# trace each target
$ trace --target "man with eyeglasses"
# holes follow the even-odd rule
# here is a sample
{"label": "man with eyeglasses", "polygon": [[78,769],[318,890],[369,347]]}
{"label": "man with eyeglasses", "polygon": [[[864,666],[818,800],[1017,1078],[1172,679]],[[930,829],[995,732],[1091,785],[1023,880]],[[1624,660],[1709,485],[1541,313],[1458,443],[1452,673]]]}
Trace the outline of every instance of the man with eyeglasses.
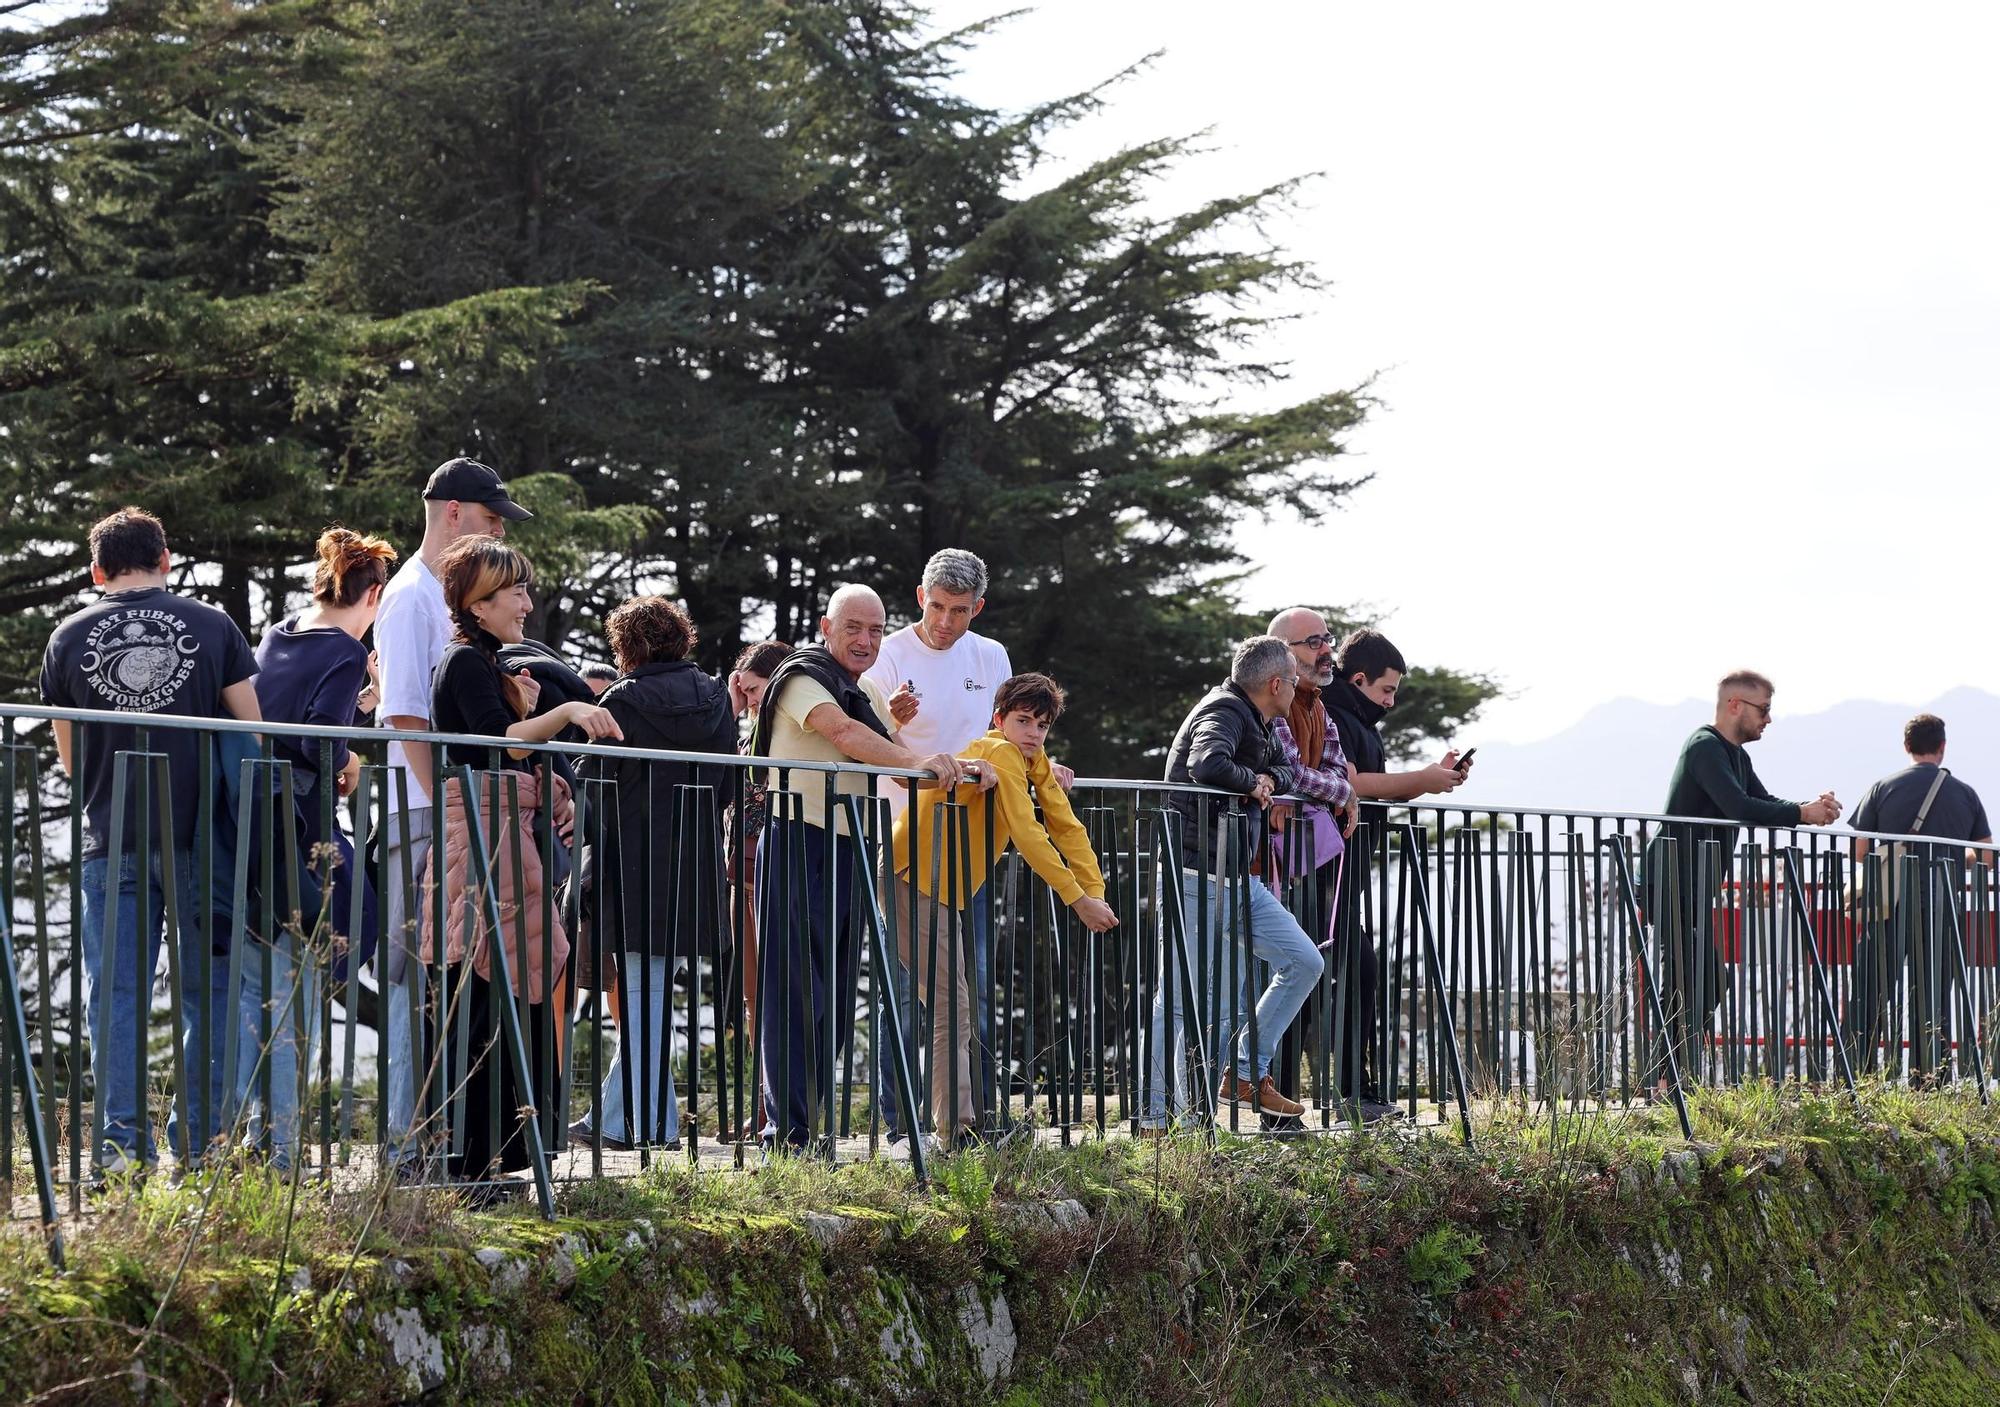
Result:
{"label": "man with eyeglasses", "polygon": [[[1681,822],[1662,826],[1662,834],[1674,840],[1679,899],[1679,943],[1663,943],[1663,993],[1690,1009],[1699,1005],[1704,1023],[1720,1002],[1722,953],[1717,948],[1713,961],[1695,961],[1703,911],[1714,908],[1730,869],[1739,827],[1783,827],[1832,824],[1840,815],[1840,804],[1829,790],[1811,802],[1799,803],[1775,798],[1759,780],[1745,748],[1762,737],[1770,723],[1774,687],[1768,677],[1741,669],[1718,682],[1715,722],[1697,728],[1683,746],[1672,777],[1664,812],[1673,817],[1712,818],[1725,824],[1703,826]],[[1654,921],[1662,933],[1670,931],[1671,919],[1658,884],[1653,886]]]}
{"label": "man with eyeglasses", "polygon": [[[1294,775],[1292,791],[1305,800],[1297,817],[1273,817],[1282,839],[1273,846],[1277,873],[1266,876],[1276,884],[1293,875],[1305,878],[1311,898],[1304,924],[1316,939],[1327,938],[1333,917],[1343,850],[1358,821],[1358,796],[1337,729],[1332,726],[1321,692],[1336,682],[1334,652],[1337,640],[1319,612],[1300,605],[1278,613],[1270,622],[1270,633],[1286,642],[1301,674],[1288,714],[1274,721],[1273,731]],[[1316,1088],[1324,1088],[1322,1053],[1333,1050],[1325,1025],[1330,993],[1345,1003],[1340,1044],[1347,1057],[1333,1062],[1344,1097],[1359,1094],[1357,1075],[1376,996],[1377,971],[1372,945],[1358,945],[1350,958],[1345,941],[1331,947],[1330,989],[1316,983],[1292,1028],[1285,1034],[1273,1073],[1280,1092],[1299,1100],[1302,1056],[1313,1067]],[[1395,1115],[1393,1107],[1364,1097],[1362,1117],[1371,1120]]]}
{"label": "man with eyeglasses", "polygon": [[[1685,743],[1675,767],[1665,810],[1671,816],[1715,818],[1740,825],[1785,827],[1830,824],[1839,817],[1841,805],[1830,791],[1805,804],[1775,799],[1759,780],[1746,751],[1747,745],[1760,739],[1770,724],[1773,684],[1762,675],[1748,670],[1731,673],[1719,683],[1714,723],[1697,728]],[[1733,844],[1735,825],[1709,828],[1713,837]]]}

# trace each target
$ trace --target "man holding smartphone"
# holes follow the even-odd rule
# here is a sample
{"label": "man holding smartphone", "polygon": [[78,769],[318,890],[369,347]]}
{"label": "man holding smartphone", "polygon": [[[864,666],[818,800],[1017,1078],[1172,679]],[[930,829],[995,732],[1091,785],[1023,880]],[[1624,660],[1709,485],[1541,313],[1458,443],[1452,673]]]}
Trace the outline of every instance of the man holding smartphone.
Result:
{"label": "man holding smartphone", "polygon": [[[1352,774],[1353,790],[1366,802],[1409,802],[1425,796],[1447,794],[1464,783],[1472,758],[1449,749],[1439,763],[1413,770],[1390,772],[1379,723],[1396,701],[1408,665],[1397,647],[1377,630],[1363,628],[1350,632],[1341,644],[1336,677],[1322,692],[1322,699]],[[1354,932],[1337,931],[1335,982],[1354,995],[1343,999],[1343,1033],[1335,1059],[1344,1095],[1358,1097],[1360,1117],[1369,1122],[1396,1116],[1396,1108],[1383,1100],[1381,1087],[1368,1078],[1366,1068],[1378,1042],[1378,960],[1372,936],[1362,927],[1355,907]],[[1372,846],[1364,832],[1362,842],[1349,847],[1344,884],[1350,893],[1366,887]]]}

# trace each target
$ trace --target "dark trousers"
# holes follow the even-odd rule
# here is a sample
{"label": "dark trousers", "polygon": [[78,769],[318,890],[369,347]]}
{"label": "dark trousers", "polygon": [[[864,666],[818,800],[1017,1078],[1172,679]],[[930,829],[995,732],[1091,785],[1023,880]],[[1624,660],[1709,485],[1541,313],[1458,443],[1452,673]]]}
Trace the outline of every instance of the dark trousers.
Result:
{"label": "dark trousers", "polygon": [[[1300,1095],[1302,1058],[1312,1069],[1312,1093],[1337,1087],[1342,1098],[1378,1097],[1379,1084],[1364,1077],[1364,1066],[1376,1043],[1379,990],[1379,965],[1372,938],[1356,919],[1351,933],[1346,925],[1335,923],[1336,938],[1327,952],[1326,977],[1314,986],[1298,1016],[1282,1039],[1272,1073],[1280,1092],[1298,1100]],[[1315,902],[1307,923],[1315,942],[1323,938],[1333,915],[1339,860],[1320,867],[1313,876]],[[1323,1068],[1325,1056],[1332,1055],[1334,1070],[1331,1078]]]}
{"label": "dark trousers", "polygon": [[[833,1059],[845,1051],[853,1026],[857,952],[851,920],[856,855],[851,837],[833,835],[830,873],[826,830],[801,821],[773,818],[759,847],[757,893],[764,911],[760,918],[759,1032],[769,1108],[778,1141],[802,1147],[825,1116],[820,1106],[829,1086],[826,1021],[834,1021]],[[832,928],[827,928],[829,894],[832,899]]]}
{"label": "dark trousers", "polygon": [[[550,1126],[555,1098],[537,1100],[534,1090],[521,1087],[505,1033],[500,1002],[514,1000],[505,989],[478,977],[468,959],[451,967],[449,982],[457,1003],[448,1031],[449,1053],[442,1067],[457,1077],[447,1080],[447,1091],[464,1090],[462,1103],[454,1097],[446,1107],[461,1150],[445,1158],[446,1171],[455,1178],[480,1179],[533,1166],[522,1111],[532,1105],[544,1122],[544,1147],[553,1146]],[[524,1015],[516,1003],[531,1079],[540,1079],[546,1062],[561,1066],[551,1002],[530,1005]],[[466,1068],[458,1063],[458,1024],[465,1024]]]}

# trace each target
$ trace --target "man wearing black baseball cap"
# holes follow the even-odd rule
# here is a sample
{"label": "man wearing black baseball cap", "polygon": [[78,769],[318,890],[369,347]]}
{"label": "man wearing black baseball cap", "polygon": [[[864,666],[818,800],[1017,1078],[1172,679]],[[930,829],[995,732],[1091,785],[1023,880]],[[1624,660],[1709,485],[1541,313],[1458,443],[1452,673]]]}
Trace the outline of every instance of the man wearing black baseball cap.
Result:
{"label": "man wearing black baseball cap", "polygon": [[[424,487],[425,525],[422,543],[387,584],[374,628],[381,694],[377,717],[388,727],[416,730],[430,729],[432,677],[450,641],[453,626],[434,567],[446,549],[466,536],[504,537],[508,523],[531,519],[532,513],[512,500],[497,473],[485,464],[459,456],[436,467]],[[402,882],[407,873],[420,893],[432,838],[432,756],[428,742],[392,742],[388,756],[400,774],[391,778],[391,823],[387,837],[389,884],[383,896],[384,937],[378,949],[376,975],[387,1013],[379,1074],[386,1092],[385,1160],[399,1171],[417,1158],[416,1071],[423,1066],[415,1035],[425,986],[422,964],[413,960],[420,905]]]}
{"label": "man wearing black baseball cap", "polygon": [[[428,502],[463,505],[481,505],[505,520],[517,522],[532,519],[532,513],[509,497],[504,483],[492,468],[469,458],[459,457],[447,461],[433,470],[422,496]],[[460,528],[453,538],[485,531],[483,526],[470,522],[451,525]],[[504,536],[504,528],[487,534],[497,537]]]}

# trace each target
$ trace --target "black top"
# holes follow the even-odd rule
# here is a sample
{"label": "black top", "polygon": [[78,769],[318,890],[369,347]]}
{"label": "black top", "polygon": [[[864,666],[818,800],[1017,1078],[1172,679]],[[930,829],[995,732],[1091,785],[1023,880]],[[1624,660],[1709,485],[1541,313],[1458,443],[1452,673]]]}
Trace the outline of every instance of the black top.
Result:
{"label": "black top", "polygon": [[[300,630],[296,618],[288,618],[268,632],[258,644],[256,689],[261,713],[266,721],[348,728],[359,721],[358,696],[367,679],[367,648],[341,628],[329,626]],[[316,741],[292,737],[273,738],[274,755],[294,761],[297,794],[304,796],[316,790],[323,749]],[[346,739],[331,739],[331,765],[335,775],[346,765],[350,749]]]}
{"label": "black top", "polygon": [[[498,640],[482,631],[484,647],[455,639],[441,659],[433,679],[431,726],[439,732],[484,735],[504,739],[507,729],[520,719],[503,692],[500,669],[495,656],[499,648]],[[447,765],[533,771],[533,758],[510,758],[504,749],[514,743],[506,740],[491,748],[459,744],[446,744]]]}
{"label": "black top", "polygon": [[[1170,747],[1164,779],[1171,783],[1190,783],[1246,796],[1254,789],[1259,772],[1272,777],[1281,793],[1289,790],[1293,780],[1270,720],[1264,719],[1240,687],[1231,681],[1212,690],[1187,714]],[[1212,803],[1204,809],[1201,798],[1177,792],[1170,794],[1170,805],[1182,818],[1183,865],[1197,867],[1200,855],[1197,817],[1216,814]],[[1257,811],[1250,840],[1254,850],[1261,849],[1264,812]]]}
{"label": "black top", "polygon": [[[617,783],[617,816],[608,833],[618,888],[614,917],[622,916],[621,949],[667,957],[677,949],[685,955],[701,932],[690,926],[695,896],[720,893],[718,879],[697,888],[696,866],[716,872],[721,860],[721,814],[733,795],[734,769],[724,765],[633,759],[611,769]],[[653,749],[731,755],[736,751],[736,726],[725,686],[686,660],[644,664],[608,688],[599,700],[618,722],[627,746]],[[666,903],[676,873],[680,878],[678,907]],[[680,826],[684,805],[700,830]],[[711,788],[710,795],[680,790],[686,786]]]}
{"label": "black top", "polygon": [[1977,792],[1954,776],[1946,776],[1928,813],[1921,833],[1912,831],[1916,815],[1940,770],[1936,764],[1918,763],[1873,783],[1849,818],[1849,824],[1857,830],[1885,833],[1915,833],[1947,840],[1976,841],[1989,839],[1993,833]]}
{"label": "black top", "polygon": [[1322,689],[1322,701],[1339,737],[1344,755],[1358,773],[1386,773],[1386,747],[1379,733],[1379,724],[1387,709],[1371,699],[1349,679],[1339,678]]}
{"label": "black top", "polygon": [[[570,702],[596,703],[596,699],[588,683],[550,647],[541,642],[526,640],[500,648],[499,663],[510,674],[517,674],[524,668],[539,687],[539,693],[528,717],[539,717]],[[570,754],[555,752],[547,755],[554,769],[577,794],[576,762]],[[582,743],[588,740],[579,728],[569,724],[549,740],[560,743]]]}
{"label": "black top", "polygon": [[[50,634],[39,683],[41,701],[52,706],[193,717],[223,717],[222,691],[258,672],[250,647],[238,627],[221,610],[156,587],[111,593],[68,617]],[[83,858],[101,857],[108,846],[115,752],[136,747],[134,728],[80,726],[83,753],[80,783],[85,815]],[[149,733],[149,747],[168,756],[173,842],[178,849],[191,846],[197,814],[198,758],[211,736],[188,729],[156,728]],[[128,796],[123,847],[128,856],[136,842],[135,797]]]}

